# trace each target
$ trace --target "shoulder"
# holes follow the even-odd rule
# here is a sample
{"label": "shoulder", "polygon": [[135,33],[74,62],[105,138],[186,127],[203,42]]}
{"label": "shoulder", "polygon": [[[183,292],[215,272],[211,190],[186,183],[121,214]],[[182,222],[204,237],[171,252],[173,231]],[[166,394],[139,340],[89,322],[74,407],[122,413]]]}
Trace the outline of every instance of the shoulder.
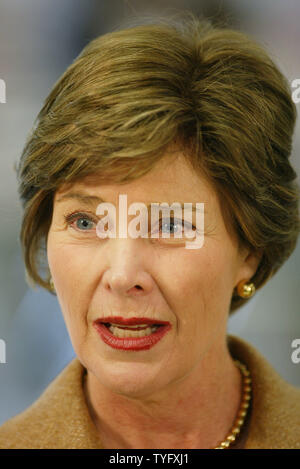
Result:
{"label": "shoulder", "polygon": [[232,356],[241,360],[247,365],[250,371],[252,379],[252,407],[249,434],[245,448],[250,449],[300,449],[300,389],[290,384],[284,380],[261,353],[249,343],[242,339],[232,336],[228,336],[228,345]]}
{"label": "shoulder", "polygon": [[63,370],[50,384],[42,394],[32,405],[22,412],[4,423],[0,428],[0,448],[7,449],[74,448],[80,448],[86,436],[89,445],[89,437],[88,433],[90,429],[89,415],[85,403],[82,387],[82,379],[85,369],[76,357]]}

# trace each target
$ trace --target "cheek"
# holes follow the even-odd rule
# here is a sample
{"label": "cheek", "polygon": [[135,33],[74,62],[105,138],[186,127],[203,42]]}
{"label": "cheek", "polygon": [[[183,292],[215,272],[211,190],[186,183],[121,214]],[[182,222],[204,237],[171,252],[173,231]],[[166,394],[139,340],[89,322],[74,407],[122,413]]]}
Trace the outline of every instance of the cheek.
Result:
{"label": "cheek", "polygon": [[203,296],[203,300],[205,303],[209,317],[213,317],[217,321],[227,318],[229,308],[232,294],[235,266],[233,262],[233,254],[228,244],[227,249],[220,245],[219,249],[215,249],[208,255],[203,258],[203,267],[200,271],[199,276],[199,287]]}
{"label": "cheek", "polygon": [[63,243],[50,238],[48,242],[48,251],[47,251],[49,267],[52,275],[54,279],[57,296],[63,315],[73,343],[78,341],[85,332],[86,326],[86,320],[91,294],[89,290],[91,286],[91,272],[88,268],[89,263],[93,257],[91,250],[77,246]]}
{"label": "cheek", "polygon": [[179,325],[185,328],[191,329],[195,328],[203,331],[208,329],[217,321],[226,317],[228,310],[232,293],[233,269],[231,251],[223,249],[218,249],[207,241],[207,245],[198,252],[184,253],[185,254],[181,260],[177,259],[171,274],[165,274],[165,278],[169,278],[168,284],[170,303],[173,309],[180,318]]}
{"label": "cheek", "polygon": [[57,243],[53,244],[48,243],[49,248],[48,253],[48,260],[50,269],[55,282],[56,289],[58,293],[73,295],[83,283],[84,279],[82,274],[84,267],[82,259],[84,259],[84,263],[86,263],[86,257],[81,256],[79,247]]}

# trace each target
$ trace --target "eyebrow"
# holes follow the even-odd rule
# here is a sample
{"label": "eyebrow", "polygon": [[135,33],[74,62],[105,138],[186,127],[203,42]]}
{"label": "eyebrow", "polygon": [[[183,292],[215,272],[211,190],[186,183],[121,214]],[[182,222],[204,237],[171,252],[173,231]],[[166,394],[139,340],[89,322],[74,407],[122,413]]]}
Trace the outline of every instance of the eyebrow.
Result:
{"label": "eyebrow", "polygon": [[[98,196],[92,195],[88,195],[83,193],[77,192],[69,192],[71,193],[64,194],[57,199],[57,202],[61,202],[67,200],[77,200],[80,202],[90,206],[94,206],[97,202],[97,204],[102,203],[106,203],[106,201],[100,197]],[[195,205],[195,204],[191,202],[192,204],[192,211],[201,211]],[[147,205],[147,209],[151,208],[151,203]],[[180,203],[183,209],[185,204],[180,202]],[[163,202],[151,202],[160,204]],[[171,207],[172,203],[168,205]],[[206,210],[203,211],[206,213]]]}
{"label": "eyebrow", "polygon": [[57,202],[59,202],[72,199],[77,200],[82,203],[84,203],[88,205],[95,205],[95,203],[101,203],[105,202],[101,197],[93,195],[88,195],[81,193],[76,192],[71,192],[60,196],[57,200]]}

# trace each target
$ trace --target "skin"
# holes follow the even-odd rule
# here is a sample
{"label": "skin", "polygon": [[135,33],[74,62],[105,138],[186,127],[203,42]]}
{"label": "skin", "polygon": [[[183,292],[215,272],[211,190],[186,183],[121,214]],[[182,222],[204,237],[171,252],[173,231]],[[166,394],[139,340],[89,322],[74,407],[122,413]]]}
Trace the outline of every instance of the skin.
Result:
{"label": "skin", "polygon": [[[58,201],[60,197],[71,190],[63,185],[55,194],[52,220],[47,241],[48,262],[58,298],[76,355],[87,370],[84,392],[88,407],[104,448],[212,448],[225,438],[229,432],[239,408],[241,396],[241,374],[234,364],[226,344],[226,331],[230,302],[234,287],[242,280],[248,280],[254,275],[260,259],[246,249],[239,251],[236,241],[228,233],[214,189],[206,180],[195,172],[181,153],[167,155],[147,174],[135,181],[124,184],[104,184],[94,175],[73,184],[71,189],[99,196],[118,207],[118,194],[127,194],[128,206],[133,202],[143,202],[147,205],[152,202],[205,202],[205,225],[204,244],[201,249],[186,249],[183,240],[172,241],[148,238],[100,239],[95,232],[96,223],[90,225],[89,231],[83,231],[76,221],[69,227],[64,220],[64,215],[78,210],[95,216],[97,203],[93,208],[75,200]],[[112,315],[150,317],[170,322],[172,327],[165,337],[152,348],[144,351],[127,351],[113,349],[102,341],[92,324],[96,318]]]}

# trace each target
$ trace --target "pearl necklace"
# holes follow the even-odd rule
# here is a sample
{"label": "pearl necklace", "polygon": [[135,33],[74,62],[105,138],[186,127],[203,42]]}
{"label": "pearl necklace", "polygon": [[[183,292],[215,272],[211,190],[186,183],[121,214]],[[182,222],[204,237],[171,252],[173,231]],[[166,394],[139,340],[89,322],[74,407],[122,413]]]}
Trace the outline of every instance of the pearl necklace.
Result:
{"label": "pearl necklace", "polygon": [[213,449],[225,449],[229,448],[231,444],[235,441],[237,437],[240,432],[246,418],[248,409],[250,404],[251,394],[251,380],[250,373],[246,366],[237,360],[233,360],[243,374],[243,393],[239,410],[235,420],[232,428],[230,432],[225,439],[225,440],[218,444],[219,445]]}

